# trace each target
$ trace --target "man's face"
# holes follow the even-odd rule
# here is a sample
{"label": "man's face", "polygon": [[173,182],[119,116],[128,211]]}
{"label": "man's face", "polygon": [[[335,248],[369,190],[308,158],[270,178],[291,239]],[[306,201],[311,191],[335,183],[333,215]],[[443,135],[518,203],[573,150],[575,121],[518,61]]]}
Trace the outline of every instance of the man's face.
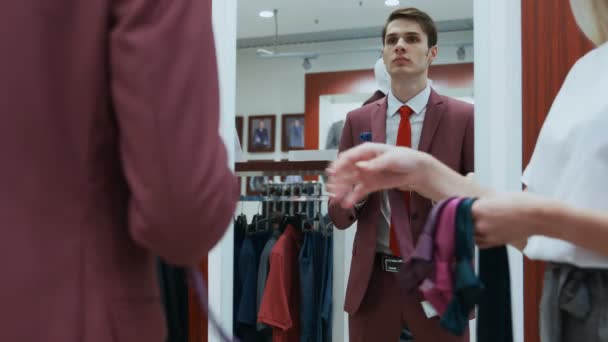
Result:
{"label": "man's face", "polygon": [[259,129],[264,129],[265,125],[263,120],[260,120],[258,125]]}
{"label": "man's face", "polygon": [[417,22],[405,19],[396,19],[389,23],[387,27],[383,50],[383,58],[389,74],[392,78],[401,78],[405,76],[417,76],[426,73],[431,63],[435,58],[437,54],[437,46],[428,48],[428,37]]}
{"label": "man's face", "polygon": [[299,127],[300,125],[300,123],[298,119],[294,120],[294,125],[295,127]]}

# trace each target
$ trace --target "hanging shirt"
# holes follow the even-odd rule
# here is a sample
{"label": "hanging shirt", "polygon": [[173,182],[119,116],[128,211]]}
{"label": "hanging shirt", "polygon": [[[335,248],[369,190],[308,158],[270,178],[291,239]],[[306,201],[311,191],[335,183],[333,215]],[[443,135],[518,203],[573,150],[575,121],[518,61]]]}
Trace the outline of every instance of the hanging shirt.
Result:
{"label": "hanging shirt", "polygon": [[[269,263],[271,252],[273,248],[277,241],[280,234],[278,230],[276,230],[263,248],[260,258],[259,266],[258,270],[257,287],[257,308],[256,312],[260,313],[259,312],[263,295],[265,289],[269,271]],[[262,323],[257,323],[257,329],[260,330],[264,329],[267,326]]]}
{"label": "hanging shirt", "polygon": [[321,290],[320,315],[322,320],[321,323],[321,336],[316,340],[320,342],[332,342],[332,317],[333,285],[333,237],[331,235],[324,238],[324,245],[323,249],[324,253],[323,260]]}
{"label": "hanging shirt", "polygon": [[[608,193],[608,98],[607,94],[608,82],[608,42],[587,53],[573,66],[555,100],[540,133],[533,156],[523,175],[523,181],[527,186],[529,191],[557,199],[573,207],[603,211],[608,211],[608,201],[606,197]],[[529,258],[573,265],[588,268],[608,268],[608,255],[601,255],[568,242],[543,236],[531,236],[528,241],[523,253]]]}
{"label": "hanging shirt", "polygon": [[258,332],[256,327],[257,319],[257,281],[259,261],[261,253],[269,237],[268,233],[261,232],[247,236],[242,246],[239,261],[239,271],[242,284],[241,296],[237,316],[237,327],[236,332],[241,334],[240,336],[244,342],[254,342],[262,341],[264,332]]}
{"label": "hanging shirt", "polygon": [[250,237],[247,237],[243,243],[239,260],[239,266],[240,278],[242,281],[241,297],[236,322],[249,325],[255,325],[256,321],[256,301],[257,271],[256,259],[257,258],[253,241]]}
{"label": "hanging shirt", "polygon": [[301,294],[300,319],[301,325],[300,342],[311,342],[315,340],[317,321],[319,314],[317,303],[318,300],[315,295],[316,289],[316,277],[320,274],[320,270],[316,270],[314,266],[315,250],[315,243],[313,233],[305,233],[304,240],[299,256],[300,288]]}
{"label": "hanging shirt", "polygon": [[276,243],[271,253],[270,260],[270,270],[258,316],[258,321],[273,327],[273,342],[298,342],[300,337],[300,302],[301,298],[298,261],[298,257],[302,241],[302,233],[296,230],[293,226],[289,225]]}
{"label": "hanging shirt", "polygon": [[240,304],[242,288],[243,288],[243,279],[240,277],[243,272],[240,267],[241,262],[240,258],[242,245],[245,239],[245,233],[247,226],[246,218],[239,215],[239,218],[234,221],[234,239],[233,264],[234,276],[233,283],[234,281],[233,292],[233,323],[235,334],[242,337],[242,333],[238,323],[238,313]]}

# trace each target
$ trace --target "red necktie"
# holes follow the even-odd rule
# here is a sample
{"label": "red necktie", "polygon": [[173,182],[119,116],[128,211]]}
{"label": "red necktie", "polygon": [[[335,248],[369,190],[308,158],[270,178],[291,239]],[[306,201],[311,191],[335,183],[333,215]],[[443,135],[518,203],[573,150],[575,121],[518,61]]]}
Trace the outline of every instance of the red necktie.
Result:
{"label": "red necktie", "polygon": [[[405,105],[399,108],[399,113],[401,118],[398,130],[396,145],[398,146],[411,147],[411,132],[410,117],[413,111],[410,107]],[[389,246],[394,256],[401,256],[398,245],[398,242],[394,230],[394,225],[391,217],[390,237]],[[404,208],[409,214],[409,209],[410,193],[406,192],[404,199]],[[391,212],[395,210],[400,210],[400,208],[391,208]]]}

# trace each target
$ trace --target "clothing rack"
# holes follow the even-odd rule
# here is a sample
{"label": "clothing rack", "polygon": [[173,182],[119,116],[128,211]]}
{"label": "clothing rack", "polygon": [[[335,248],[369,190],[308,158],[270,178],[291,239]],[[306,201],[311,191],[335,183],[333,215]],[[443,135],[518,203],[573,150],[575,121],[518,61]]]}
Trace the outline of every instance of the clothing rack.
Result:
{"label": "clothing rack", "polygon": [[241,196],[241,201],[272,202],[307,202],[324,201],[328,199],[328,196],[322,194],[322,184],[315,181],[290,183],[270,181],[263,185],[263,195],[253,196]]}
{"label": "clothing rack", "polygon": [[[319,309],[323,303],[328,306],[327,312],[332,316],[333,290],[332,284],[333,274],[333,256],[334,226],[324,213],[329,197],[323,192],[324,184],[307,177],[323,175],[330,161],[294,162],[285,161],[277,162],[252,161],[244,163],[237,163],[235,170],[238,177],[264,177],[263,181],[256,183],[255,189],[259,196],[241,196],[241,213],[236,219],[239,229],[235,231],[235,248],[238,252],[239,262],[235,264],[236,274],[241,274],[239,283],[233,287],[239,293],[233,298],[238,298],[238,313],[234,323],[237,328],[237,336],[273,337],[264,334],[273,333],[269,323],[260,318],[260,312],[266,312],[262,316],[271,321],[276,318],[268,308],[279,306],[286,310],[300,312],[300,308],[289,302],[283,303],[276,299],[263,299],[274,297],[289,298],[294,295],[302,296],[299,290],[301,286],[307,286],[312,291],[302,291],[308,295],[303,300],[308,307],[308,312],[316,312],[318,317],[307,320],[307,334],[332,334],[333,328],[330,317],[324,320]],[[242,298],[257,298],[256,316],[248,315],[249,304]],[[292,182],[289,177],[284,181],[272,181],[272,176],[303,176]],[[284,285],[292,279],[293,274],[299,274],[300,281]],[[253,287],[257,292],[261,283],[262,291],[254,294],[249,291]],[[254,215],[249,224],[244,211],[246,207],[247,215]],[[272,258],[284,260],[279,264],[272,264]],[[266,288],[266,278],[260,277],[265,271],[270,287]],[[256,285],[249,285],[248,279],[257,279]],[[293,265],[295,261],[299,267],[282,267],[278,265]],[[254,216],[255,205],[250,202],[260,202]],[[271,253],[276,247],[284,252],[278,253]],[[289,340],[298,340],[302,337],[293,335]],[[260,321],[270,326],[260,325]],[[251,271],[255,276],[248,276]]]}
{"label": "clothing rack", "polygon": [[[322,184],[314,181],[294,183],[287,183],[270,181],[263,186],[262,195],[241,197],[241,201],[252,201],[264,203],[265,210],[265,217],[268,218],[270,214],[270,207],[276,209],[279,203],[284,210],[287,206],[286,203],[293,203],[289,207],[292,214],[296,205],[301,209],[301,204],[315,203],[315,211],[320,210],[322,202],[327,201],[328,196],[322,194]],[[326,160],[319,160],[315,161],[252,161],[235,163],[235,174],[240,177],[273,176],[289,176],[293,175],[306,176],[314,176],[323,175],[330,162]],[[310,187],[314,188],[314,192],[308,191]]]}
{"label": "clothing rack", "polygon": [[239,162],[235,164],[235,172],[237,176],[242,177],[269,176],[287,176],[291,175],[314,176],[323,175],[330,162],[325,160],[319,160],[315,161],[257,161]]}
{"label": "clothing rack", "polygon": [[[279,212],[288,213],[292,215],[303,212],[311,212],[315,215],[320,216],[322,202],[327,201],[328,196],[322,194],[322,183],[314,181],[292,183],[278,182],[271,181],[263,185],[263,195],[259,196],[242,198],[242,201],[251,201],[264,203],[264,216],[267,221],[270,217],[272,213]],[[312,208],[307,207],[312,204]]]}

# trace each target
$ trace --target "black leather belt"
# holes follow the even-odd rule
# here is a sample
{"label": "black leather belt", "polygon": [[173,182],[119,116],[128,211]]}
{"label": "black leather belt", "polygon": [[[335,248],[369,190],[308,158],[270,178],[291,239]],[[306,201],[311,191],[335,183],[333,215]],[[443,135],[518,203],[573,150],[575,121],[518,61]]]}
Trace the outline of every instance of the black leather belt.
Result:
{"label": "black leather belt", "polygon": [[403,262],[401,258],[390,255],[378,253],[376,255],[376,259],[380,266],[382,270],[388,272],[395,273],[399,272],[399,270]]}

